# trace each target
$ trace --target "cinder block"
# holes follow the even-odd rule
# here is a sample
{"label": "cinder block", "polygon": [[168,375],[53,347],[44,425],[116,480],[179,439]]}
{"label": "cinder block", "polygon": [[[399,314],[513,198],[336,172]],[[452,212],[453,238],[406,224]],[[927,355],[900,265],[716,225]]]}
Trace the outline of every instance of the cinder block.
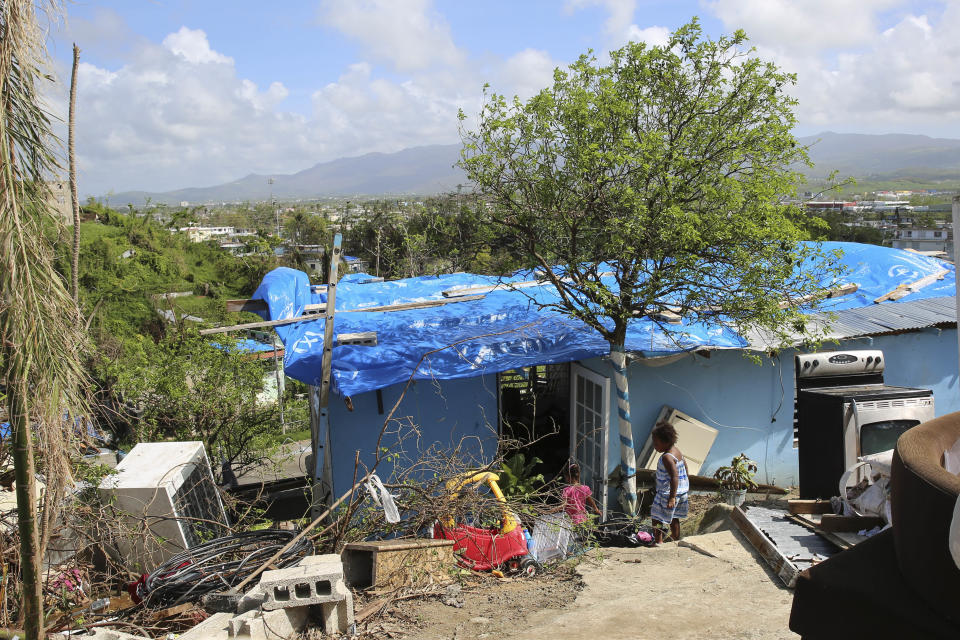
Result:
{"label": "cinder block", "polygon": [[339,601],[344,599],[349,592],[343,581],[343,569],[338,556],[331,556],[337,560],[331,562],[313,561],[305,565],[264,572],[259,585],[264,597],[261,606],[265,611],[288,607],[295,607]]}
{"label": "cinder block", "polygon": [[346,597],[342,600],[335,602],[327,602],[320,605],[324,629],[325,634],[330,635],[341,633],[346,633],[350,630],[354,623],[354,613],[352,595],[350,591],[346,589]]}
{"label": "cinder block", "polygon": [[230,621],[234,616],[229,613],[216,613],[211,616],[179,637],[179,640],[227,640],[230,638],[229,631],[229,625]]}
{"label": "cinder block", "polygon": [[303,630],[306,626],[309,615],[309,607],[293,607],[272,611],[263,611],[255,610],[233,617],[228,624],[229,637],[238,640],[285,640]]}

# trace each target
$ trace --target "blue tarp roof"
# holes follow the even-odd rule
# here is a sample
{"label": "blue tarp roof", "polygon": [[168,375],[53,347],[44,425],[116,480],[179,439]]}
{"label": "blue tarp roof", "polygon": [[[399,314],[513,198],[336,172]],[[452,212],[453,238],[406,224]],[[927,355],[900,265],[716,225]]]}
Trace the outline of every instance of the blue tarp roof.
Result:
{"label": "blue tarp roof", "polygon": [[[333,348],[333,387],[342,395],[353,395],[405,381],[416,368],[415,379],[447,379],[473,376],[533,365],[573,361],[609,353],[608,344],[592,328],[554,312],[541,310],[529,299],[532,294],[541,302],[557,295],[549,285],[520,291],[498,290],[486,294],[482,299],[408,311],[363,313],[362,308],[432,300],[445,300],[441,292],[450,288],[495,285],[501,282],[530,279],[521,273],[511,278],[461,273],[374,283],[358,284],[370,276],[352,273],[337,284],[335,334],[376,331],[379,340],[376,347],[348,345]],[[820,310],[842,310],[874,305],[873,300],[903,284],[947,270],[944,278],[900,299],[904,301],[955,295],[955,269],[948,263],[907,251],[853,243],[822,242],[824,250],[843,249],[843,262],[850,270],[840,283],[823,283],[832,287],[845,283],[858,283],[857,292],[825,301]],[[638,318],[627,331],[626,350],[651,357],[700,348],[748,348],[748,340],[725,327],[689,323],[665,330],[648,318]],[[320,384],[324,321],[318,319],[275,328],[285,347],[284,367],[287,375],[309,384]],[[268,272],[253,297],[268,302],[267,320],[300,316],[305,305],[325,302],[325,295],[312,292],[307,274],[285,267]]]}

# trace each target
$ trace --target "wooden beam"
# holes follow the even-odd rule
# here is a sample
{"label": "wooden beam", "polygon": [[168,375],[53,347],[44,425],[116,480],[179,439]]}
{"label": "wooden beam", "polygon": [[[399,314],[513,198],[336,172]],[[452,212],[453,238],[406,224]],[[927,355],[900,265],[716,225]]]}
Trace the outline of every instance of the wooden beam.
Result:
{"label": "wooden beam", "polygon": [[296,323],[302,321],[315,320],[321,317],[318,313],[312,315],[308,315],[276,320],[253,322],[199,330],[199,335],[209,335],[230,332],[240,330],[260,328],[273,327]]}
{"label": "wooden beam", "polygon": [[244,299],[237,300],[226,300],[226,312],[260,312],[269,310],[266,302],[262,300]]}
{"label": "wooden beam", "polygon": [[[226,311],[231,312],[261,312],[268,311],[268,306],[266,302],[262,300],[244,299],[238,300],[226,300]],[[325,309],[325,303],[305,305],[304,310],[305,313],[322,313]]]}
{"label": "wooden beam", "polygon": [[372,307],[342,310],[338,313],[382,312],[390,312],[434,307],[448,304],[464,302],[483,299],[486,295],[471,295],[448,300],[433,300]]}
{"label": "wooden beam", "polygon": [[[341,245],[342,239],[341,233],[337,233],[334,238],[331,255],[329,259],[329,278],[327,286],[327,301],[324,313],[325,324],[324,331],[324,344],[321,363],[321,382],[319,394],[320,408],[328,407],[329,393],[331,380],[334,319],[336,289],[338,278],[338,268],[342,251]],[[314,478],[315,484],[318,479]]]}
{"label": "wooden beam", "polygon": [[[320,312],[325,311],[326,304],[308,305],[305,308],[318,313],[284,319],[267,321],[263,321],[232,325],[201,330],[199,335],[208,335],[229,332],[239,330],[280,326],[305,321],[313,321],[321,318]],[[437,300],[423,301],[345,310],[340,310],[339,313],[382,312],[390,312],[433,307],[482,299],[485,295],[475,295],[446,300]]]}
{"label": "wooden beam", "polygon": [[788,588],[793,588],[799,571],[795,565],[782,554],[775,544],[754,525],[746,516],[741,507],[736,506],[731,513],[731,520],[742,534],[747,538],[768,564]]}
{"label": "wooden beam", "polygon": [[847,516],[832,514],[824,514],[821,519],[819,527],[825,531],[832,532],[857,532],[864,529],[871,529],[877,526],[882,526],[886,523],[882,518],[871,516]]}
{"label": "wooden beam", "polygon": [[890,300],[895,301],[938,281],[943,280],[949,271],[945,269],[941,270],[912,282],[900,284],[894,289],[879,297],[874,299],[874,303],[879,303]]}
{"label": "wooden beam", "polygon": [[788,509],[791,514],[826,514],[833,513],[833,508],[830,500],[820,500],[792,499],[788,501]]}
{"label": "wooden beam", "polygon": [[796,523],[804,527],[830,542],[843,551],[853,546],[853,543],[842,538],[835,533],[825,531],[819,527],[817,523],[812,521],[801,515],[788,515],[787,518],[791,521]]}
{"label": "wooden beam", "polygon": [[[494,285],[480,285],[456,287],[442,291],[441,294],[445,297],[456,297],[479,294],[484,294],[500,290],[512,290],[537,287],[553,284],[548,280],[545,279],[541,280],[535,280],[515,282],[505,282]],[[614,272],[601,272],[598,277],[606,277],[614,275]],[[562,281],[567,282],[571,282],[572,278],[563,278]]]}
{"label": "wooden beam", "polygon": [[[850,283],[828,290],[824,298],[827,299],[841,296],[856,292],[859,288],[858,283]],[[781,301],[778,305],[779,309],[783,309],[804,304],[817,298],[822,294],[811,294],[800,297]]]}

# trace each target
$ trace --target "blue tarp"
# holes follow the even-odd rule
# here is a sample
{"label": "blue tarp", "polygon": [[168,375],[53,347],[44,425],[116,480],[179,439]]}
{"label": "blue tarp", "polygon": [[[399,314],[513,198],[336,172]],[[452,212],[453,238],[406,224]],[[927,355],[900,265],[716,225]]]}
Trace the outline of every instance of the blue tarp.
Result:
{"label": "blue tarp", "polygon": [[[494,285],[500,282],[531,279],[527,273],[507,278],[461,273],[376,283],[357,283],[370,277],[365,274],[351,274],[337,284],[335,334],[377,331],[377,347],[346,345],[333,348],[334,389],[342,395],[353,395],[406,381],[416,368],[416,379],[446,379],[474,376],[528,366],[572,361],[608,354],[609,347],[599,334],[578,321],[539,308],[529,297],[545,303],[558,295],[552,287],[546,286],[515,291],[499,290],[488,293],[481,299],[422,309],[384,313],[355,311],[368,307],[444,299],[442,292],[450,288]],[[824,242],[823,250],[841,249],[848,274],[839,282],[822,283],[830,288],[847,282],[860,285],[856,293],[828,300],[820,309],[839,310],[874,305],[873,300],[905,283],[947,270],[945,277],[901,299],[905,301],[955,295],[954,265],[907,251],[852,243]],[[654,357],[702,347],[745,348],[748,342],[735,332],[719,326],[686,322],[666,334],[655,322],[645,318],[634,321],[627,332],[626,350]],[[320,319],[275,328],[285,347],[284,367],[287,375],[309,384],[320,384],[324,321]],[[325,302],[325,295],[312,292],[307,274],[288,268],[271,270],[252,297],[268,302],[267,320],[300,316],[305,305]]]}

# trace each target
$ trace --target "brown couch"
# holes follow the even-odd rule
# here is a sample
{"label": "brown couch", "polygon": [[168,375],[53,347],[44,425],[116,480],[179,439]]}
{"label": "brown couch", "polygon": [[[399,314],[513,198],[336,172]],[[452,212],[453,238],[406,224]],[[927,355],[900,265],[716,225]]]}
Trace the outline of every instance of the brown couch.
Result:
{"label": "brown couch", "polygon": [[789,627],[807,640],[825,638],[960,638],[960,572],[949,553],[948,535],[954,507],[960,493],[960,478],[943,469],[943,453],[960,438],[960,412],[944,416],[910,429],[898,440],[891,473],[891,504],[894,527],[800,574],[797,581]]}

